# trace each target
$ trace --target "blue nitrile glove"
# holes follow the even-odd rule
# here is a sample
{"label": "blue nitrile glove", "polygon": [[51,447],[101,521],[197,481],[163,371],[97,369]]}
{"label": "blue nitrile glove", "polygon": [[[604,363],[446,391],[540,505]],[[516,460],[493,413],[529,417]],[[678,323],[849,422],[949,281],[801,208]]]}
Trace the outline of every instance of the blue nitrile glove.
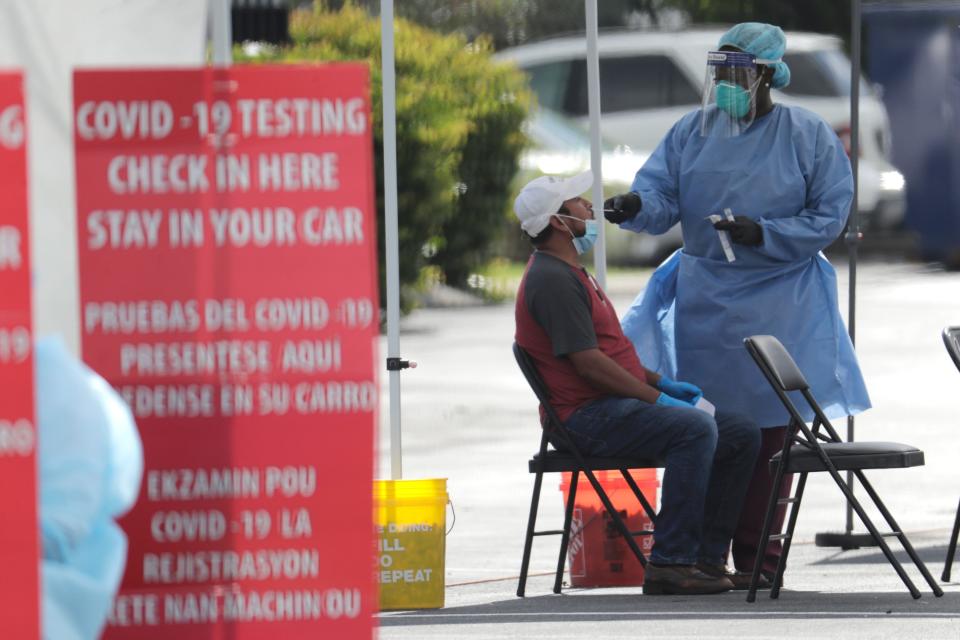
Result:
{"label": "blue nitrile glove", "polygon": [[661,376],[656,388],[678,399],[694,404],[703,396],[702,390],[697,386],[687,382],[681,382],[675,381],[665,376]]}
{"label": "blue nitrile glove", "polygon": [[655,404],[658,405],[668,407],[691,408],[694,406],[690,403],[673,397],[662,391],[657,398]]}

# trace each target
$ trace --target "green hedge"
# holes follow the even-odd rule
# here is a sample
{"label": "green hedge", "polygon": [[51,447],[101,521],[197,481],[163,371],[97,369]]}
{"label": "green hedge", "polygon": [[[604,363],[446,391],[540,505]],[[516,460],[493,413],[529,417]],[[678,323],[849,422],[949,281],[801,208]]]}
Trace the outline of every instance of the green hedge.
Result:
{"label": "green hedge", "polygon": [[[522,73],[491,61],[492,46],[484,39],[469,43],[461,36],[439,34],[399,18],[395,26],[400,281],[404,309],[410,308],[410,287],[417,283],[422,267],[435,264],[449,285],[463,286],[471,273],[489,257],[491,243],[503,228],[502,220],[509,208],[511,180],[516,172],[518,155],[526,142],[521,127],[532,100]],[[381,299],[384,299],[383,183],[380,21],[355,7],[348,6],[338,11],[301,10],[291,13],[290,29],[292,45],[279,49],[269,49],[248,60],[270,62],[365,60],[370,64],[375,151],[381,282]]]}

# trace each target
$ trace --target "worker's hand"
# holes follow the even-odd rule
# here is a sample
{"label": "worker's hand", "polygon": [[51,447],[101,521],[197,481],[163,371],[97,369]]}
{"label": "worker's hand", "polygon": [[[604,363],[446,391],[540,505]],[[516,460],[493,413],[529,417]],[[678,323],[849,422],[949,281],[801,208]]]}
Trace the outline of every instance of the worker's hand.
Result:
{"label": "worker's hand", "polygon": [[675,381],[666,376],[661,376],[656,388],[673,397],[694,405],[703,395],[702,390],[694,384],[680,381]]}
{"label": "worker's hand", "polygon": [[693,404],[673,397],[662,391],[657,398],[655,404],[661,406],[681,408],[693,408]]}
{"label": "worker's hand", "polygon": [[737,215],[733,221],[723,220],[714,223],[714,228],[718,230],[729,232],[731,240],[736,243],[749,246],[757,246],[763,243],[763,229],[758,223],[746,216]]}
{"label": "worker's hand", "polygon": [[632,219],[640,211],[642,204],[640,197],[636,192],[629,192],[627,193],[618,195],[604,201],[604,216],[610,223],[619,224]]}

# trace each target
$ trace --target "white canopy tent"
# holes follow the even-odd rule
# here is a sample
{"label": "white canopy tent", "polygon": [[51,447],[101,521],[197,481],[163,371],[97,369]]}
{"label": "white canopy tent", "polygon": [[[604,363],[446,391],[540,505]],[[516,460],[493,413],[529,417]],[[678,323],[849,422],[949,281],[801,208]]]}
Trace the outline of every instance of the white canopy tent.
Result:
{"label": "white canopy tent", "polygon": [[73,353],[79,352],[80,337],[72,113],[72,71],[79,67],[126,67],[203,65],[205,58],[207,3],[194,0],[78,0],[47,2],[32,0],[7,0],[0,4],[0,67],[16,67],[24,70],[27,106],[31,254],[33,258],[34,319],[36,335],[59,333]]}

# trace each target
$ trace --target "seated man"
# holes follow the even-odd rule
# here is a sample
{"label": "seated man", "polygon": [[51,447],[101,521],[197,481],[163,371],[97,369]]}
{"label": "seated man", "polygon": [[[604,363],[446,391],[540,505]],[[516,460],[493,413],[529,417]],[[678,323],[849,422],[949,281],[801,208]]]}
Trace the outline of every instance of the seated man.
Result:
{"label": "seated man", "polygon": [[644,594],[707,594],[748,587],[750,575],[728,572],[725,559],[761,442],[758,426],[742,416],[717,414],[716,418],[693,406],[702,395],[695,385],[671,380],[643,368],[630,341],[624,336],[612,303],[577,259],[594,243],[597,231],[591,203],[578,195],[590,188],[593,176],[589,171],[571,178],[544,176],[527,184],[516,198],[514,210],[535,249],[527,265],[516,299],[516,341],[535,361],[569,437],[584,455],[659,458],[665,461],[661,509],[656,522],[653,547],[643,586]]}

